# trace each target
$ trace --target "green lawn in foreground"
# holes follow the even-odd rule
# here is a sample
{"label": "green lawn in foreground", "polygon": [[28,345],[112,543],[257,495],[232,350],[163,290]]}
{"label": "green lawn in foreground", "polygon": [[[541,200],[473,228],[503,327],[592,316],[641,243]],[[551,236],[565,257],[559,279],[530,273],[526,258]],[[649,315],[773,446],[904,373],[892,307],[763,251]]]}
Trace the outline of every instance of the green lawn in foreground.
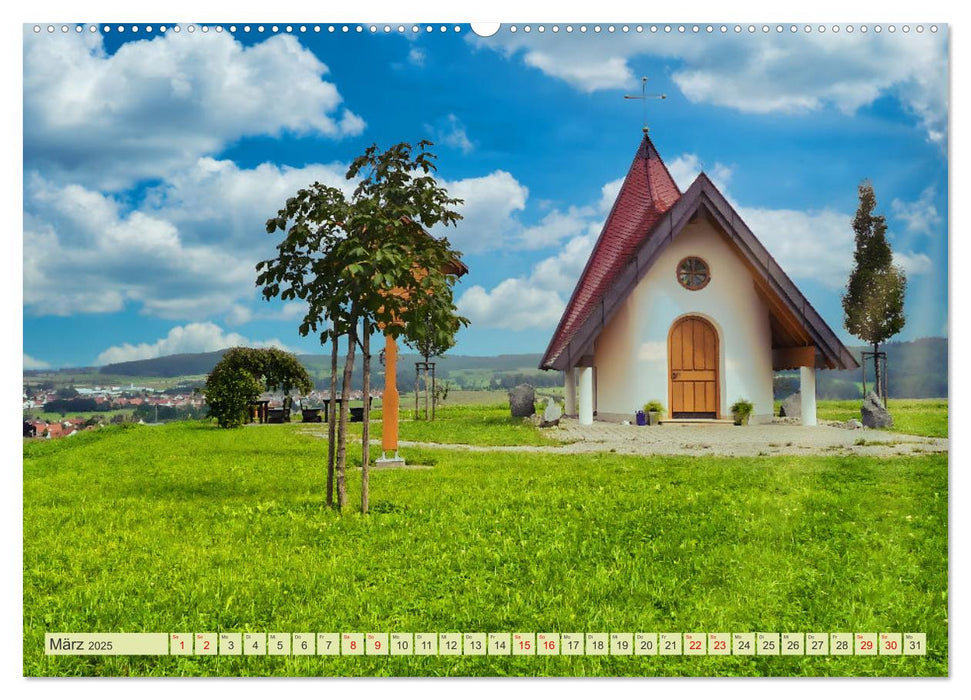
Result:
{"label": "green lawn in foreground", "polygon": [[[894,420],[893,432],[934,437],[948,437],[948,399],[889,399],[888,408]],[[837,401],[836,400],[817,401],[817,416],[819,420],[847,420],[853,418],[860,419],[860,408],[863,401],[857,400]]]}
{"label": "green lawn in foreground", "polygon": [[[352,508],[343,517],[322,507],[324,441],[285,425],[226,431],[204,423],[176,423],[160,427],[111,428],[58,441],[24,443],[24,674],[31,675],[941,675],[947,674],[947,456],[892,458],[632,458],[613,454],[563,455],[411,450],[408,461],[434,468],[372,472],[372,515],[357,515],[359,471],[348,477]],[[929,636],[927,657],[394,657],[388,658],[46,657],[41,650],[44,632],[336,631],[924,631]]]}

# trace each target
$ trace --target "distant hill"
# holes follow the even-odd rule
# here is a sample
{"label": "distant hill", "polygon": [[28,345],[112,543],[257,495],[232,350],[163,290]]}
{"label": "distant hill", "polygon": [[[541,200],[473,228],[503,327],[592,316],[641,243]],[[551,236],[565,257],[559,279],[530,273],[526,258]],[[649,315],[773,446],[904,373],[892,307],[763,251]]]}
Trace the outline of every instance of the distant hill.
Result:
{"label": "distant hill", "polygon": [[[515,380],[531,382],[538,385],[559,385],[559,373],[546,373],[537,369],[542,356],[538,354],[516,354],[486,357],[454,355],[434,359],[437,378],[450,381],[458,387],[484,389],[505,385]],[[168,378],[208,374],[228,349],[205,353],[181,354],[149,359],[110,364],[99,368],[102,375]],[[297,356],[320,388],[329,386],[330,370],[330,355],[305,354]],[[422,359],[417,355],[405,353],[399,356],[399,381],[402,388],[412,386],[414,381],[414,363]],[[358,356],[352,383],[355,388],[361,388],[361,368]],[[376,360],[373,369],[379,380],[384,371]],[[339,365],[343,369],[342,357]]]}
{"label": "distant hill", "polygon": [[100,368],[101,374],[140,377],[160,377],[167,378],[183,376],[208,374],[219,361],[228,349],[205,353],[178,354],[149,359],[109,364]]}
{"label": "distant hill", "polygon": [[[456,388],[474,389],[505,388],[526,381],[538,386],[556,386],[562,384],[561,373],[537,370],[542,355],[536,353],[490,356],[449,355],[435,359],[438,379],[450,381]],[[883,345],[888,355],[889,389],[891,397],[908,398],[935,398],[948,396],[948,339],[936,337]],[[208,374],[227,350],[213,352],[172,355],[158,358],[111,364],[100,368],[101,373],[121,376],[166,378]],[[819,372],[817,387],[820,398],[855,398],[860,396],[862,375],[860,370],[832,371]],[[315,383],[320,389],[329,386],[330,357],[322,354],[307,354],[297,356],[315,379]],[[401,354],[398,365],[399,385],[405,391],[414,386],[414,362],[422,358],[414,354]],[[776,397],[786,396],[798,387],[798,375],[783,371],[776,378]],[[375,386],[381,386],[383,371],[376,357],[373,365]],[[356,389],[361,387],[360,362],[356,362],[353,385]],[[863,347],[855,346],[849,349],[858,360]],[[868,378],[868,384],[872,382],[872,371]]]}

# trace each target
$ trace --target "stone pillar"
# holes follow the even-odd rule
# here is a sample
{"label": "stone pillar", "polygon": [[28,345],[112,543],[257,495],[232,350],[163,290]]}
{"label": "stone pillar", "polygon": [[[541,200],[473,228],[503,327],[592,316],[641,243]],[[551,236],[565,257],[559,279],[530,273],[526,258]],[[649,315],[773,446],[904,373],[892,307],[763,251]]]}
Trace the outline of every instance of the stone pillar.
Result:
{"label": "stone pillar", "polygon": [[580,425],[592,425],[593,421],[593,367],[579,367],[579,408],[578,417]]}
{"label": "stone pillar", "polygon": [[802,425],[811,426],[817,425],[816,402],[816,386],[815,367],[803,366],[800,369],[800,385],[801,419]]}
{"label": "stone pillar", "polygon": [[573,416],[577,414],[576,376],[574,368],[569,368],[564,371],[565,404],[564,411],[565,415]]}

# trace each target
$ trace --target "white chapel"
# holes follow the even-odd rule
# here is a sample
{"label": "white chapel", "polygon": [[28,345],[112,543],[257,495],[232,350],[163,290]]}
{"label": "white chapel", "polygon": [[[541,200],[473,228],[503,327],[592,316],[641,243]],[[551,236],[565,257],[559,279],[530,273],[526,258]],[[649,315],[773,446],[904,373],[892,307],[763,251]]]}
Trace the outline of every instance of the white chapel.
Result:
{"label": "white chapel", "polygon": [[615,202],[539,366],[565,372],[566,414],[578,415],[580,423],[628,419],[649,400],[660,400],[670,419],[718,420],[729,416],[729,407],[740,398],[754,403],[753,422],[771,421],[773,410],[773,375],[777,370],[800,369],[802,424],[816,425],[815,369],[855,369],[859,364],[706,175],[702,172],[684,193],[679,190],[646,132]]}

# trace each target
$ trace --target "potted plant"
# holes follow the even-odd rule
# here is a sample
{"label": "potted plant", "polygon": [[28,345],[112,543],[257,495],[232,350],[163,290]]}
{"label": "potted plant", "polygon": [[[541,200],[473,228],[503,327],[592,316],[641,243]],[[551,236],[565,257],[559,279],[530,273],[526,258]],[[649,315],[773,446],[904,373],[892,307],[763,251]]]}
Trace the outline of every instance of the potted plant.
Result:
{"label": "potted plant", "polygon": [[750,402],[744,399],[739,399],[729,408],[733,416],[734,424],[739,426],[748,424],[751,414],[754,409],[754,405]]}
{"label": "potted plant", "polygon": [[656,400],[652,400],[644,405],[644,412],[647,417],[647,424],[653,426],[658,425],[659,420],[664,413],[664,408],[660,401]]}

